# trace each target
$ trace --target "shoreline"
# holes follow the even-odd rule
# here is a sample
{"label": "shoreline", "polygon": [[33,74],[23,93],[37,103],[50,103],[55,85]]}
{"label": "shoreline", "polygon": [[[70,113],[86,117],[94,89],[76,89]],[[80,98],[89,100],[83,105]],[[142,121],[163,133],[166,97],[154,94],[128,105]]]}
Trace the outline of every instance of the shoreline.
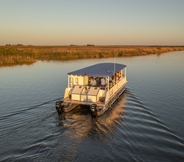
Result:
{"label": "shoreline", "polygon": [[33,46],[13,45],[10,45],[6,46],[0,46],[0,67],[5,66],[10,66],[26,64],[31,64],[37,61],[38,60],[47,60],[45,61],[52,60],[56,60],[67,61],[71,60],[96,58],[125,57],[142,56],[146,55],[157,54],[157,55],[168,52],[179,51],[184,51],[184,46],[121,46],[117,45],[111,46],[95,46],[91,45],[83,46],[77,46],[73,45],[67,46]]}

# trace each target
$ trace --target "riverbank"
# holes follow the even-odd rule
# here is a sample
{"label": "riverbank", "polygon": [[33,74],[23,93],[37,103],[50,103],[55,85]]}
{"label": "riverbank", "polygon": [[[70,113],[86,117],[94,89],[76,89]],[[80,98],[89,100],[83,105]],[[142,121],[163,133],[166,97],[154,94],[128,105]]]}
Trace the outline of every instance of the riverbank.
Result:
{"label": "riverbank", "polygon": [[26,46],[20,45],[14,46],[8,45],[10,46],[0,46],[0,66],[20,65],[21,64],[31,64],[37,61],[38,60],[64,60],[62,61],[71,60],[82,59],[95,58],[99,58],[120,57],[127,57],[138,56],[154,54],[159,54],[167,52],[178,51],[182,51],[184,50],[184,46],[95,46],[91,45],[83,46],[73,46],[75,45],[67,46]]}

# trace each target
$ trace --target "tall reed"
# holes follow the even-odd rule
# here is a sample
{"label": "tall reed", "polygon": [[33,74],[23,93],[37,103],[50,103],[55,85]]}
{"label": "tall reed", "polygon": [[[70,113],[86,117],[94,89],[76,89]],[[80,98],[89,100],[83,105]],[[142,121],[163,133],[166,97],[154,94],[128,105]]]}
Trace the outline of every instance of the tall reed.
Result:
{"label": "tall reed", "polygon": [[21,64],[28,64],[33,63],[38,60],[73,60],[77,59],[98,58],[121,57],[127,57],[144,55],[157,54],[174,51],[179,51],[184,50],[184,46],[0,46],[0,66],[12,65]]}

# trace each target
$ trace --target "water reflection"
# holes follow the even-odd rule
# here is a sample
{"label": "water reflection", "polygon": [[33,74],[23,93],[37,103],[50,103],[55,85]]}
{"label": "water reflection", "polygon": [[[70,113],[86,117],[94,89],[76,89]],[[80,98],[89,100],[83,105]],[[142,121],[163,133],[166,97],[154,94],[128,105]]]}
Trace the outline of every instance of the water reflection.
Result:
{"label": "water reflection", "polygon": [[121,119],[121,122],[124,117],[125,107],[127,97],[127,93],[125,91],[120,97],[114,104],[111,110],[110,108],[105,114],[98,118],[96,122],[96,126],[99,131],[104,133],[105,134],[110,134],[114,132],[116,128],[116,125],[120,123],[119,119]]}
{"label": "water reflection", "polygon": [[[79,106],[75,109],[70,112],[63,114],[59,115],[58,126],[59,127],[60,127],[61,138],[60,149],[60,159],[66,161],[74,161],[78,159],[78,161],[81,161],[81,159],[89,161],[90,160],[85,158],[88,156],[91,156],[91,153],[98,153],[98,151],[93,149],[94,146],[102,146],[99,144],[94,144],[99,142],[103,144],[102,142],[106,143],[110,143],[112,139],[112,137],[116,129],[118,124],[122,124],[122,120],[124,116],[126,99],[127,95],[128,94],[124,93],[120,97],[114,104],[112,108],[112,109],[107,110],[103,115],[95,119],[94,120],[91,116],[90,111],[86,106]],[[88,150],[85,154],[85,156],[83,156],[84,152],[84,150]]]}
{"label": "water reflection", "polygon": [[66,128],[64,132],[60,132],[63,134],[72,139],[76,139],[78,140],[84,138],[100,139],[104,139],[105,140],[106,135],[111,134],[115,131],[117,123],[118,125],[120,117],[121,119],[123,118],[123,114],[125,110],[126,97],[126,93],[125,93],[120,96],[120,97],[114,104],[112,108],[108,110],[102,115],[95,119],[92,118],[90,112],[86,106],[78,106],[77,108],[70,112],[60,115],[59,116],[59,126],[61,126],[64,128]]}

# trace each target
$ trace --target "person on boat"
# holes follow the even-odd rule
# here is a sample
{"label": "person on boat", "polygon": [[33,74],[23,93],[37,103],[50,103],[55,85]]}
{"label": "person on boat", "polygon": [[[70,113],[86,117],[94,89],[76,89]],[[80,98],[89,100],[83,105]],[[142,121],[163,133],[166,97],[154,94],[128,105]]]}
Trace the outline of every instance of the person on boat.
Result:
{"label": "person on boat", "polygon": [[121,71],[117,72],[118,81],[121,77]]}
{"label": "person on boat", "polygon": [[115,82],[116,84],[119,80],[120,79],[119,76],[118,71],[115,75]]}
{"label": "person on boat", "polygon": [[96,82],[96,85],[99,86],[101,85],[101,81],[99,77],[97,77],[95,78]]}
{"label": "person on boat", "polygon": [[96,86],[96,81],[93,76],[90,81],[90,83],[92,86]]}
{"label": "person on boat", "polygon": [[114,76],[111,76],[110,80],[111,78],[110,83],[110,89],[115,83],[115,81]]}
{"label": "person on boat", "polygon": [[106,80],[103,76],[100,81],[101,81],[101,87],[105,87],[106,85]]}

